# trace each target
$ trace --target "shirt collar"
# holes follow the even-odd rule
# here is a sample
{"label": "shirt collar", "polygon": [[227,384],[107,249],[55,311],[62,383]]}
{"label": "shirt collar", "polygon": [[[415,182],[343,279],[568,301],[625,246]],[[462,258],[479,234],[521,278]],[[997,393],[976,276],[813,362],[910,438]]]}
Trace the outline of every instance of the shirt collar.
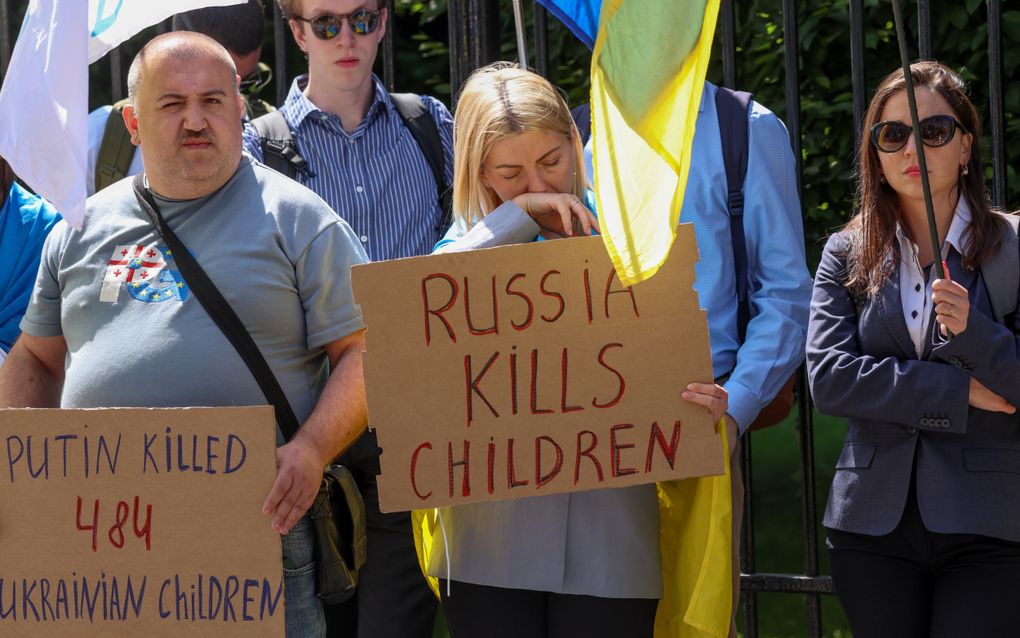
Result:
{"label": "shirt collar", "polygon": [[[953,218],[942,247],[944,255],[949,245],[960,254],[965,254],[965,248],[969,248],[970,237],[966,232],[972,219],[970,210],[965,198],[960,196]],[[916,250],[916,245],[906,234],[901,224],[897,221],[895,235],[900,247],[901,260],[913,261]]]}
{"label": "shirt collar", "polygon": [[[281,108],[295,129],[300,127],[305,118],[314,114],[331,115],[320,109],[306,97],[303,92],[308,82],[308,74],[302,74],[294,79],[284,104]],[[374,97],[359,128],[374,119],[383,110],[389,111],[396,110],[389,95],[379,78],[373,73]]]}

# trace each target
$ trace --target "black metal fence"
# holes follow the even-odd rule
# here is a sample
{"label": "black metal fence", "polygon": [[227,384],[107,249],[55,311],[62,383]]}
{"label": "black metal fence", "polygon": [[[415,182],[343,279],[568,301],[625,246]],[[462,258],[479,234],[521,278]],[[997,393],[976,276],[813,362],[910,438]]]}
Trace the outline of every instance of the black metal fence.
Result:
{"label": "black metal fence", "polygon": [[[821,595],[834,593],[831,578],[820,574],[812,408],[806,388],[806,376],[802,371],[798,384],[799,405],[797,430],[799,441],[803,557],[802,574],[756,572],[754,497],[748,488],[741,558],[745,634],[750,638],[758,636],[758,594],[772,591],[804,596],[808,637],[822,636]],[[448,0],[449,71],[451,94],[455,96],[462,82],[473,69],[499,58],[500,48],[499,3],[491,0]],[[987,93],[991,139],[992,201],[997,207],[1006,205],[1006,162],[1002,30],[1002,0],[986,0],[988,64]],[[807,4],[793,0],[782,0],[782,16],[786,121],[798,166],[798,186],[802,181],[800,69],[798,38],[798,10]],[[864,62],[865,38],[863,16],[865,0],[849,0],[850,42],[849,56],[854,120],[858,128],[867,105],[868,78]],[[724,85],[738,87],[735,0],[722,0],[719,28]],[[0,0],[0,77],[7,70],[14,38],[25,4],[24,0]],[[550,22],[545,10],[536,4],[532,7],[534,24],[531,65],[541,74],[549,74],[550,64],[546,37]],[[931,58],[935,51],[932,39],[933,1],[917,0],[917,50],[920,58]],[[276,78],[287,79],[287,47],[281,44],[290,38],[286,24],[274,2],[275,66]],[[126,53],[120,48],[109,55],[112,100],[124,97]],[[380,65],[384,83],[393,89],[395,81],[395,33],[391,27],[384,41]],[[743,462],[745,480],[753,484],[751,455],[754,436],[746,438]],[[288,88],[287,81],[277,81],[276,102],[282,104]],[[168,24],[156,26],[156,32],[166,32]]]}

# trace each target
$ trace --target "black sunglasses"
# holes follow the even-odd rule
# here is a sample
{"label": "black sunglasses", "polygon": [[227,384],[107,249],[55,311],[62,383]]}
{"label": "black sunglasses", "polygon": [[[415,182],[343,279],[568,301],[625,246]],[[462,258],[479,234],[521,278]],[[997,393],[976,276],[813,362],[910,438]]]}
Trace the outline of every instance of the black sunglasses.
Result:
{"label": "black sunglasses", "polygon": [[[922,142],[927,146],[934,148],[943,146],[951,141],[957,128],[967,131],[966,127],[951,115],[934,115],[919,121]],[[881,152],[890,153],[898,151],[904,147],[912,133],[912,126],[896,121],[886,121],[875,124],[870,130],[871,143]]]}
{"label": "black sunglasses", "polygon": [[358,35],[367,35],[376,31],[381,24],[382,9],[373,11],[365,9],[359,9],[348,14],[342,15],[324,14],[310,19],[299,16],[294,16],[295,20],[309,23],[315,36],[322,40],[330,40],[339,35],[344,20],[347,20],[353,32]]}

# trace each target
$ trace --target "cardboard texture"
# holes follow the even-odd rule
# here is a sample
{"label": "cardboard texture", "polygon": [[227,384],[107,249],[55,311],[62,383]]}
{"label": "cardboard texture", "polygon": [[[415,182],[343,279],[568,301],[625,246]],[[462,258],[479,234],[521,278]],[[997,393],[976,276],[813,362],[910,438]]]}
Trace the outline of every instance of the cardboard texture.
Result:
{"label": "cardboard texture", "polygon": [[692,227],[683,224],[668,260],[656,276],[627,290],[619,283],[600,237],[578,238],[400,260],[357,266],[352,271],[354,290],[368,326],[365,370],[370,426],[377,430],[382,468],[378,483],[383,512],[630,485],[724,472],[719,436],[707,410],[682,400],[681,392],[689,382],[713,380],[706,317],[692,288],[697,250]]}
{"label": "cardboard texture", "polygon": [[260,509],[275,477],[275,428],[272,407],[230,408],[42,410],[0,410],[0,636],[264,636],[278,638],[285,634],[280,538]]}

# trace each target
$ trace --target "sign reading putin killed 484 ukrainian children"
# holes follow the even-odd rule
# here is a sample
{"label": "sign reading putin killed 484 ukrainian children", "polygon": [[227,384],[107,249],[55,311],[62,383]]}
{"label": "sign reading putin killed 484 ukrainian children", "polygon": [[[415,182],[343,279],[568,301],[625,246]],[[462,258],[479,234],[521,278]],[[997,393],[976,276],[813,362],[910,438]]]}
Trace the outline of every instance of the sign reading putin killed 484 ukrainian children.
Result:
{"label": "sign reading putin killed 484 ukrainian children", "polygon": [[681,393],[689,382],[712,382],[706,317],[692,288],[697,250],[690,225],[682,225],[668,261],[653,278],[628,288],[619,283],[600,237],[578,238],[400,260],[355,267],[351,278],[368,327],[365,369],[370,423],[382,449],[379,487],[382,510],[390,511],[612,487],[723,473],[721,442],[706,408],[683,401]]}
{"label": "sign reading putin killed 484 ukrainian children", "polygon": [[284,634],[284,606],[280,538],[260,510],[275,477],[275,424],[272,407],[233,408],[38,410],[0,410],[0,636],[125,636],[263,636],[281,638]]}

